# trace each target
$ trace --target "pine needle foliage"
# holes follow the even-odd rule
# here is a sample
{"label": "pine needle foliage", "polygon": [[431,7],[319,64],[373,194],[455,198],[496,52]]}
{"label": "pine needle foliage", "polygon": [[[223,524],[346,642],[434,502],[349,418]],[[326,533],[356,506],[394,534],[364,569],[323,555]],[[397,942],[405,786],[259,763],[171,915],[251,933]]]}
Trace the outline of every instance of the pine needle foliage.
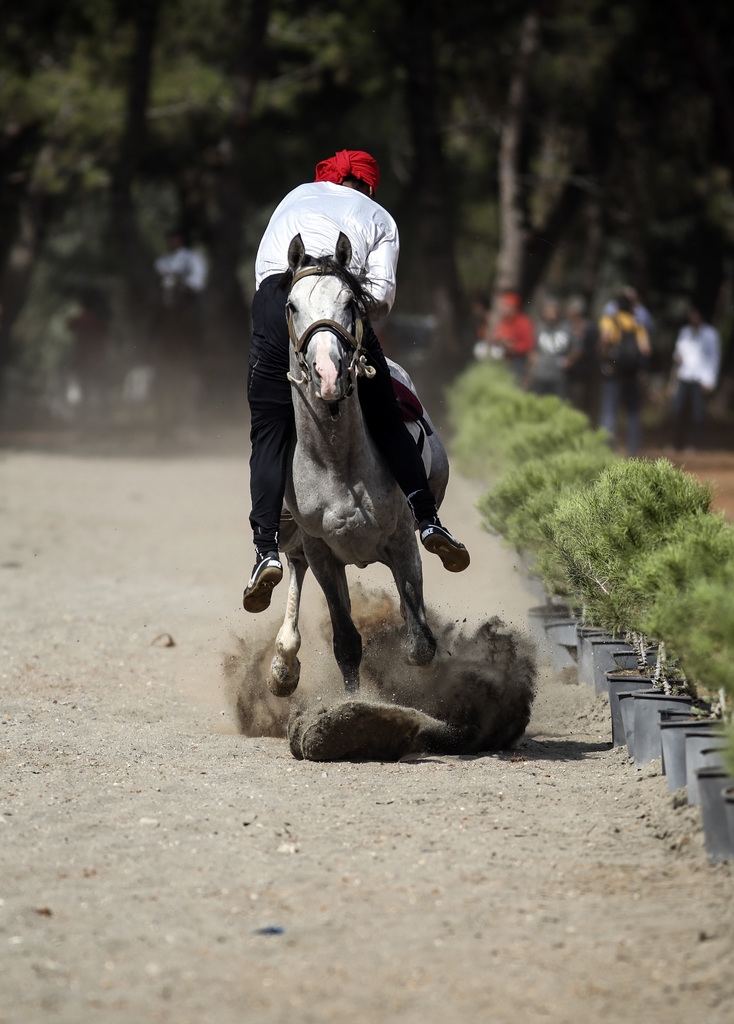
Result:
{"label": "pine needle foliage", "polygon": [[479,507],[488,529],[501,535],[522,552],[532,551],[536,545],[545,543],[547,539],[538,524],[555,506],[563,494],[594,482],[601,472],[614,461],[615,457],[606,445],[580,451],[562,451],[543,459],[532,459],[508,469],[495,486],[481,498]]}
{"label": "pine needle foliage", "polygon": [[734,697],[734,532],[719,515],[702,514],[676,524],[669,542],[641,561],[635,579],[630,581],[630,593],[637,602],[636,614],[640,629],[665,641],[676,654],[685,673],[709,690],[723,688]]}
{"label": "pine needle foliage", "polygon": [[540,572],[549,593],[556,593],[562,575],[546,533],[542,527],[543,520],[553,511],[560,499],[572,491],[590,485],[615,458],[606,445],[601,443],[581,451],[561,451],[545,459],[533,459],[507,470],[498,483],[480,499],[478,506],[486,528],[499,534]]}
{"label": "pine needle foliage", "polygon": [[734,568],[734,532],[721,515],[709,512],[702,512],[675,522],[666,543],[642,556],[634,565],[625,582],[624,590],[630,606],[630,615],[635,621],[635,628],[654,635],[669,645],[676,646],[675,634],[660,631],[655,620],[665,605],[677,602],[685,592],[703,580],[716,581]]}
{"label": "pine needle foliage", "polygon": [[641,558],[664,544],[677,521],[708,511],[711,499],[710,489],[662,458],[654,461],[631,459],[612,463],[592,486],[571,492],[560,500],[554,510],[543,522],[568,586],[585,607],[589,621],[616,631],[634,629],[634,605],[625,584]]}
{"label": "pine needle foliage", "polygon": [[607,434],[603,431],[590,431],[587,416],[567,405],[562,405],[552,415],[540,422],[527,422],[516,425],[512,430],[502,437],[505,462],[510,465],[527,462],[532,459],[543,459],[565,450],[576,452],[598,451],[601,447],[607,445]]}
{"label": "pine needle foliage", "polygon": [[[588,428],[588,420],[554,396],[539,396],[520,390],[502,364],[479,364],[470,368],[457,380],[448,393],[450,417],[455,432],[452,442],[452,453],[463,472],[480,476],[491,470],[499,471],[504,463],[517,457],[508,453],[508,447],[521,438],[526,453],[523,457],[533,457],[530,439],[537,430],[545,430],[550,422],[560,420],[563,424],[545,444],[560,444],[559,439],[571,434],[579,435]],[[569,415],[573,426],[568,426]]]}
{"label": "pine needle foliage", "polygon": [[[734,701],[734,565],[729,561],[715,578],[700,577],[675,597],[656,602],[643,620],[651,634],[674,638],[675,651],[679,658],[681,667],[688,677],[714,693],[721,689]],[[730,762],[734,771],[734,733],[731,733]]]}

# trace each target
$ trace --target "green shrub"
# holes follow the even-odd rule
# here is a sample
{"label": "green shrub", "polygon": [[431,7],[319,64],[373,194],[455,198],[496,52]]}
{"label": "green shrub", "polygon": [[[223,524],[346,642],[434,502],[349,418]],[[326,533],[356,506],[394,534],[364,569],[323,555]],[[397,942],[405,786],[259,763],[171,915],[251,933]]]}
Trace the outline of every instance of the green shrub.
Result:
{"label": "green shrub", "polygon": [[675,652],[685,673],[707,688],[717,690],[722,687],[734,697],[734,532],[720,516],[703,514],[680,522],[669,543],[642,561],[638,578],[631,583],[630,591],[638,606],[638,628],[665,641]]}
{"label": "green shrub", "polygon": [[640,558],[665,543],[675,522],[708,510],[710,506],[710,489],[664,460],[650,461],[633,459],[615,462],[602,472],[595,484],[564,496],[544,522],[547,539],[552,544],[567,584],[585,606],[588,620],[613,630],[635,629],[633,606],[624,590],[625,584]]}
{"label": "green shrub", "polygon": [[679,593],[677,598],[657,602],[643,620],[652,635],[670,637],[685,674],[710,691],[723,690],[734,700],[734,564],[728,563],[716,579],[702,577]]}
{"label": "green shrub", "polygon": [[576,452],[594,451],[607,446],[607,434],[603,431],[591,431],[586,416],[568,405],[561,404],[559,408],[552,410],[550,415],[538,422],[525,422],[517,424],[511,431],[501,437],[504,459],[510,465],[552,456],[565,450]]}
{"label": "green shrub", "polygon": [[[448,393],[450,416],[455,433],[451,445],[454,458],[464,472],[482,475],[489,469],[497,470],[508,457],[506,448],[521,434],[525,425],[530,436],[537,429],[543,430],[560,416],[566,422],[568,412],[574,422],[573,431],[577,433],[589,424],[586,418],[552,395],[542,397],[520,390],[502,364],[485,364],[472,367],[458,379]],[[569,433],[567,424],[560,432]]]}
{"label": "green shrub", "polygon": [[532,459],[506,471],[498,483],[480,499],[478,506],[486,527],[491,531],[498,533],[539,571],[549,592],[557,593],[562,580],[562,575],[542,523],[564,495],[592,483],[615,458],[604,442],[580,451],[562,451],[543,459]]}
{"label": "green shrub", "polygon": [[719,579],[734,563],[734,532],[727,524],[722,515],[706,512],[701,512],[689,517],[685,517],[674,524],[665,543],[643,555],[635,563],[622,588],[627,605],[626,616],[636,623],[635,628],[650,632],[667,643],[675,645],[675,636],[651,628],[657,607],[679,600],[682,594],[700,581]]}

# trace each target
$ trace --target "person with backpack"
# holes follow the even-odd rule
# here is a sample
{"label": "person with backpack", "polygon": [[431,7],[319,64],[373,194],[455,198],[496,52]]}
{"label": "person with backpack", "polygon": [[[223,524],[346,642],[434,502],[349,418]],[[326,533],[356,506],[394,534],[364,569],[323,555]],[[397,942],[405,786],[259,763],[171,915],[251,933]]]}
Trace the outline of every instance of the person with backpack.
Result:
{"label": "person with backpack", "polygon": [[627,419],[627,453],[633,457],[639,452],[641,437],[641,372],[650,354],[650,343],[646,328],[635,319],[631,298],[623,291],[616,299],[616,312],[602,316],[599,325],[599,353],[602,377],[600,425],[608,433],[610,446],[615,440],[618,414],[620,407],[625,410]]}

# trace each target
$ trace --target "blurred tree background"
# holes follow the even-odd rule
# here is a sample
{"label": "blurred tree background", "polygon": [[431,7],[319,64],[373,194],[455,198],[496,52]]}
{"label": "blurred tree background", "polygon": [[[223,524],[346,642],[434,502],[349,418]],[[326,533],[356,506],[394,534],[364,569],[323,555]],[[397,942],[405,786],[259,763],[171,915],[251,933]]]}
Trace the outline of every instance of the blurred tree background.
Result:
{"label": "blurred tree background", "polygon": [[734,323],[734,51],[734,6],[726,2],[634,0],[470,0],[454,5],[412,0],[6,0],[0,6],[0,364],[5,380],[45,378],[63,367],[70,344],[67,322],[85,288],[102,297],[109,314],[109,359],[120,371],[148,360],[157,299],[155,263],[173,226],[188,232],[209,263],[209,282],[202,299],[205,378],[214,393],[228,385],[242,402],[255,251],[271,212],[288,190],[313,176],[314,163],[341,148],[367,148],[381,164],[380,200],[398,219],[402,243],[398,298],[385,345],[411,344],[410,325],[427,325],[423,370],[443,380],[471,358],[470,298],[511,284],[530,302],[544,292],[583,295],[596,313],[621,282],[633,284],[658,320],[657,349],[663,363],[690,297],[718,324],[727,347]]}

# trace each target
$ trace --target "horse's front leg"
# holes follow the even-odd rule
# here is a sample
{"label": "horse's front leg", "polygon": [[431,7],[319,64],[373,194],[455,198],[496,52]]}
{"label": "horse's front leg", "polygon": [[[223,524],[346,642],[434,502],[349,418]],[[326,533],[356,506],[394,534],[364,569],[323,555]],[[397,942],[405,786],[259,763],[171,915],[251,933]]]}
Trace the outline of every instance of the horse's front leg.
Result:
{"label": "horse's front leg", "polygon": [[275,641],[276,652],[271,662],[268,684],[270,691],[277,696],[284,697],[290,696],[296,689],[300,676],[300,662],[297,656],[301,645],[301,638],[298,626],[301,593],[303,582],[308,566],[305,556],[300,552],[286,555],[289,567],[289,584],[285,617]]}
{"label": "horse's front leg", "polygon": [[351,605],[345,567],[334,556],[326,543],[314,538],[304,539],[309,564],[325,596],[329,610],[333,632],[333,651],[344,681],[346,694],[356,694],[360,688],[359,672],[362,655],[362,639],[351,618]]}
{"label": "horse's front leg", "polygon": [[423,593],[422,564],[412,524],[398,529],[389,546],[390,565],[401,600],[401,610],[406,623],[408,663],[421,666],[429,664],[434,658],[436,650],[436,641],[427,621]]}

